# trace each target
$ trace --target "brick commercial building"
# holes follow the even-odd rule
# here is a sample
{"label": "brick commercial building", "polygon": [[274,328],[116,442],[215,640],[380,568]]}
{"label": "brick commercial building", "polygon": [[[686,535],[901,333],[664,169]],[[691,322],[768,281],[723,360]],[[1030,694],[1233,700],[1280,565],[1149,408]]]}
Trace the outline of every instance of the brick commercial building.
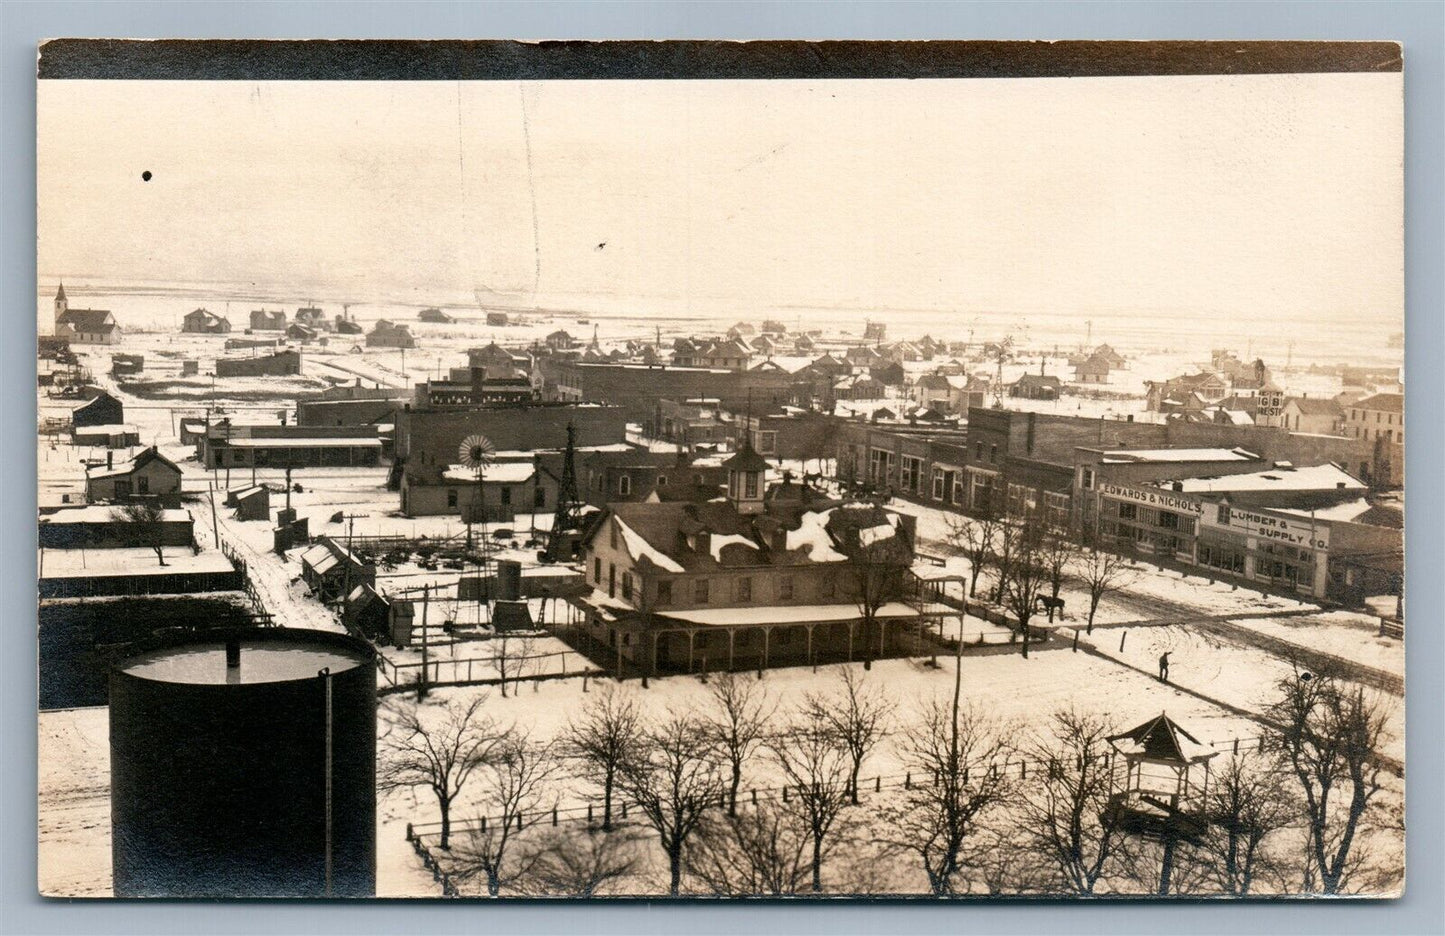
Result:
{"label": "brick commercial building", "polygon": [[1080,467],[1080,483],[1076,493],[1082,529],[1122,552],[1200,568],[1212,575],[1293,591],[1313,597],[1357,603],[1364,598],[1362,584],[1356,581],[1361,558],[1400,551],[1403,541],[1401,528],[1371,522],[1376,511],[1365,499],[1366,484],[1332,463],[1298,468],[1284,462],[1258,468],[1258,459],[1221,460],[1211,465],[1160,458],[1161,453],[1114,452]]}
{"label": "brick commercial building", "polygon": [[838,421],[833,425],[836,436],[837,477],[847,485],[882,493],[886,492],[915,501],[951,508],[962,508],[965,494],[964,475],[966,432],[957,428],[919,425],[885,426],[849,421]]}
{"label": "brick commercial building", "polygon": [[395,414],[395,482],[399,484],[401,467],[434,473],[458,461],[458,450],[462,441],[472,435],[486,436],[499,453],[523,453],[527,456],[539,451],[560,450],[566,443],[568,424],[575,428],[575,445],[582,449],[626,444],[626,422],[620,408],[598,405],[541,404],[508,406],[486,406],[466,408],[420,409],[405,406]]}
{"label": "brick commercial building", "polygon": [[749,402],[760,409],[772,408],[791,402],[793,376],[782,370],[737,370],[671,367],[663,365],[604,363],[585,363],[548,356],[539,358],[537,365],[546,387],[560,400],[575,402],[604,402],[620,407],[629,421],[648,424],[655,418],[658,398],[675,399],[714,398],[726,412],[745,412]]}
{"label": "brick commercial building", "polygon": [[1344,409],[1344,434],[1371,445],[1369,457],[1360,459],[1362,474],[1366,479],[1385,486],[1399,486],[1403,484],[1404,459],[1404,434],[1403,393],[1380,393],[1369,396],[1347,405]]}
{"label": "brick commercial building", "polygon": [[394,423],[397,412],[404,403],[394,399],[341,399],[337,400],[301,400],[297,402],[296,423],[300,426],[353,426]]}

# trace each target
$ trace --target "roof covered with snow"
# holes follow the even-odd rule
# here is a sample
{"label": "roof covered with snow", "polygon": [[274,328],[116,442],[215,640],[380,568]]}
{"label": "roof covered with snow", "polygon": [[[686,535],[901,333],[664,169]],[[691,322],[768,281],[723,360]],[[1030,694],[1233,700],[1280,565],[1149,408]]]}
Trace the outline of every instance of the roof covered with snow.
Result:
{"label": "roof covered with snow", "polygon": [[1207,448],[1159,448],[1155,449],[1140,449],[1112,450],[1104,453],[1104,462],[1234,462],[1258,459],[1256,455],[1241,449]]}
{"label": "roof covered with snow", "polygon": [[1263,471],[1217,477],[1184,478],[1176,482],[1159,482],[1163,485],[1177,484],[1176,489],[1193,493],[1211,493],[1273,491],[1303,492],[1308,491],[1367,491],[1366,485],[1336,465],[1328,463],[1322,465],[1303,467],[1277,467]]}
{"label": "roof covered with snow", "polygon": [[[523,483],[532,479],[535,473],[535,463],[530,461],[496,462],[485,467],[482,472],[482,483],[504,484]],[[477,482],[477,470],[458,464],[449,466],[443,473],[443,478],[450,481]]]}

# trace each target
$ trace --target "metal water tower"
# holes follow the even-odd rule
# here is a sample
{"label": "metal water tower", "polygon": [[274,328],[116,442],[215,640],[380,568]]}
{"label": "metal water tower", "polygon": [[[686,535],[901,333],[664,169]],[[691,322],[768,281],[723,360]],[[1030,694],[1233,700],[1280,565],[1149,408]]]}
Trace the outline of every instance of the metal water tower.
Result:
{"label": "metal water tower", "polygon": [[113,880],[116,897],[373,897],[375,888],[376,681],[373,649],[365,642],[330,632],[278,629],[209,632],[157,644],[115,666],[110,676],[110,720]]}

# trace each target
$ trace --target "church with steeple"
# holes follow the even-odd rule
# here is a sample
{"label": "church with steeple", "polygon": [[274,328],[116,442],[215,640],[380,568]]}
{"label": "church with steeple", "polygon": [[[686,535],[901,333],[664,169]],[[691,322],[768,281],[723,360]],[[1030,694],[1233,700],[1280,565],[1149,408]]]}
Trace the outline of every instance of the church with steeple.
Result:
{"label": "church with steeple", "polygon": [[62,282],[54,299],[54,336],[63,338],[74,344],[115,344],[123,332],[110,311],[104,310],[70,308]]}

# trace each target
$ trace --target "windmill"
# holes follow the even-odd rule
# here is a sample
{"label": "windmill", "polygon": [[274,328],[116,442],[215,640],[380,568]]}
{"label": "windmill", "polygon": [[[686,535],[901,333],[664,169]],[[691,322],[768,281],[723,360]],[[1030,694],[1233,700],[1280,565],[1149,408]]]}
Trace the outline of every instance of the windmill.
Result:
{"label": "windmill", "polygon": [[548,535],[544,561],[559,561],[575,558],[575,536],[566,535],[576,531],[579,525],[578,509],[580,500],[576,482],[575,459],[575,426],[569,422],[567,429],[567,441],[563,459],[562,476],[559,486],[552,526]]}
{"label": "windmill", "polygon": [[485,435],[474,434],[465,438],[459,445],[458,456],[462,466],[476,473],[478,486],[476,499],[466,516],[467,530],[467,540],[466,547],[470,551],[472,544],[471,528],[473,514],[479,516],[482,526],[483,547],[485,550],[485,510],[483,481],[485,469],[495,461],[495,446]]}

